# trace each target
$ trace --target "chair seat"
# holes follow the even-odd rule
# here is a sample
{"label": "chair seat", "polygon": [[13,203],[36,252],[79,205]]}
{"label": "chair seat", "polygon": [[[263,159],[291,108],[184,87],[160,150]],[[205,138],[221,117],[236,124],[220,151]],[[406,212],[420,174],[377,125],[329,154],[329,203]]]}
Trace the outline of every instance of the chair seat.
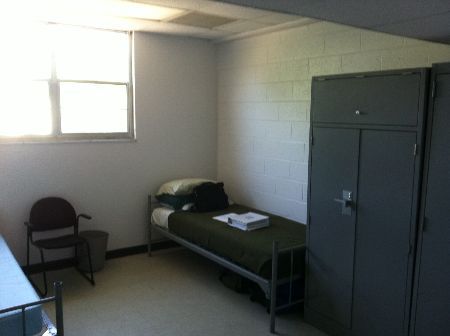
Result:
{"label": "chair seat", "polygon": [[65,236],[54,237],[56,238],[44,239],[38,240],[33,242],[34,245],[40,248],[47,249],[56,249],[70,247],[78,245],[85,244],[86,240],[83,238],[78,236],[72,235],[63,235]]}

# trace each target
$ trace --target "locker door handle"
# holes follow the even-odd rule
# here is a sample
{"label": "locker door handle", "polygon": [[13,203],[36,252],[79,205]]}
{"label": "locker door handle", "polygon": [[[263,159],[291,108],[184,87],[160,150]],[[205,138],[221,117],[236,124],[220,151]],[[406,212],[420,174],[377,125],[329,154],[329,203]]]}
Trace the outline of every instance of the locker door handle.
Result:
{"label": "locker door handle", "polygon": [[351,207],[352,203],[352,200],[344,199],[339,199],[335,198],[334,201],[340,203],[345,207]]}
{"label": "locker door handle", "polygon": [[342,199],[335,198],[334,201],[340,203],[342,206],[342,215],[351,216],[352,214],[353,197],[353,193],[352,192],[347,190],[343,190],[342,193]]}

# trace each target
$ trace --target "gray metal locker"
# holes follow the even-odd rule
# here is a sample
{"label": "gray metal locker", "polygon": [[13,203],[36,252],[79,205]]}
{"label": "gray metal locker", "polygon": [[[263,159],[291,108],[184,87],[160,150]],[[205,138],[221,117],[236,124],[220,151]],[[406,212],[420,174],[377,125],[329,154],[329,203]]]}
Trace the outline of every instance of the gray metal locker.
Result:
{"label": "gray metal locker", "polygon": [[450,335],[450,63],[433,66],[432,74],[433,92],[430,99],[427,138],[426,161],[424,175],[423,194],[421,210],[421,222],[418,240],[417,265],[415,275],[414,301],[412,310],[411,335],[418,336],[443,336]]}
{"label": "gray metal locker", "polygon": [[407,335],[410,311],[416,225],[418,216],[419,188],[421,178],[423,126],[427,77],[427,70],[422,69],[320,77],[313,78],[312,99],[308,233],[305,308],[305,320],[333,335],[394,336]]}

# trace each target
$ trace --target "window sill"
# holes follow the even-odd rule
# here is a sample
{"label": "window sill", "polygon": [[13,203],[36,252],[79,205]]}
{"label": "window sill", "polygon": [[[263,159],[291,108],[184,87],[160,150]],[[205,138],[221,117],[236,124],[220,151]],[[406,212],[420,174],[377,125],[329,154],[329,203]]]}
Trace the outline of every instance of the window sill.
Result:
{"label": "window sill", "polygon": [[67,144],[90,143],[134,143],[138,140],[134,137],[112,138],[86,138],[64,137],[32,137],[24,138],[22,137],[18,138],[0,137],[0,145],[6,145],[10,144],[13,145],[24,144],[22,145],[31,144]]}

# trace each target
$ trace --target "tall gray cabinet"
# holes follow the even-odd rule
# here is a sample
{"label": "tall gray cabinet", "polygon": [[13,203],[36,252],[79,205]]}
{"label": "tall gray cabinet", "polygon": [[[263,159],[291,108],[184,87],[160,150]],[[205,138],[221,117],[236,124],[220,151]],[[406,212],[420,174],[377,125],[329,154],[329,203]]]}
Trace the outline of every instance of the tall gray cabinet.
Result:
{"label": "tall gray cabinet", "polygon": [[429,106],[427,137],[427,145],[424,172],[423,194],[421,210],[421,220],[419,230],[414,292],[412,309],[411,330],[411,335],[418,336],[445,336],[450,335],[450,63],[448,64],[440,64],[433,67],[431,80],[432,86],[432,93]]}
{"label": "tall gray cabinet", "polygon": [[305,320],[334,335],[395,336],[407,335],[409,325],[419,198],[421,175],[428,72],[424,68],[397,71],[318,77],[312,79],[312,97],[308,232],[305,308]]}

